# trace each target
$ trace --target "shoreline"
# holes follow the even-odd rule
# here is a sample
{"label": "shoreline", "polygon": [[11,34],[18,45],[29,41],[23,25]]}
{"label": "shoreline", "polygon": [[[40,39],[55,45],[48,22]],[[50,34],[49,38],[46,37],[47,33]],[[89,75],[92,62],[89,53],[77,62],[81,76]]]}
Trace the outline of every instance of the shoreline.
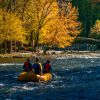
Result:
{"label": "shoreline", "polygon": [[44,55],[43,53],[37,53],[39,54],[31,52],[26,53],[16,52],[18,53],[4,54],[0,54],[0,58],[29,58],[42,57],[56,57],[70,55],[75,55],[73,54],[80,55],[87,55],[85,54],[90,55],[95,55],[100,56],[100,51],[48,51],[50,52],[46,52],[48,53]]}
{"label": "shoreline", "polygon": [[50,55],[50,53],[45,55],[41,54],[36,54],[31,52],[29,53],[19,53],[5,54],[0,54],[0,63],[16,63],[20,62],[18,63],[23,62],[27,59],[25,58],[30,58],[33,62],[36,57],[40,58],[40,60],[45,59],[50,59],[48,60],[55,59],[62,59],[66,58],[64,59],[73,58],[100,58],[100,52],[96,52],[84,51],[85,52],[81,51],[77,51],[71,52],[73,51],[67,52],[62,52],[60,51],[59,53],[57,52],[54,53],[54,51],[52,55],[52,52]]}

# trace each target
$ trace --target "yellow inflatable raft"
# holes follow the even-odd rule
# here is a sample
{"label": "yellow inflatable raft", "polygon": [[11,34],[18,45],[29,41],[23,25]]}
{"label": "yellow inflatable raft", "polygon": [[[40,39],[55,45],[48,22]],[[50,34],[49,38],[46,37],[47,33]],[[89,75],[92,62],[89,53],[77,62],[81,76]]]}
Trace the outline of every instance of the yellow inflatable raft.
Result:
{"label": "yellow inflatable raft", "polygon": [[41,75],[34,74],[33,72],[28,72],[30,73],[24,72],[22,72],[18,77],[18,81],[32,81],[37,82],[42,81],[46,82],[51,80],[52,78],[52,74],[48,73]]}

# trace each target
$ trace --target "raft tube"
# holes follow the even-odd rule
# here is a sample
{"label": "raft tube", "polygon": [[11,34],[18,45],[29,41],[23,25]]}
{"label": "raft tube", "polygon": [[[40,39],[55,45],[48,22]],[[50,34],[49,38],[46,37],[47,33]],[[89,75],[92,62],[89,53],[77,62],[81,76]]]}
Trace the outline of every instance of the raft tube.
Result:
{"label": "raft tube", "polygon": [[22,72],[18,77],[18,81],[23,81],[21,82],[26,81],[26,82],[29,81],[27,82],[32,81],[37,82],[42,81],[46,82],[51,80],[52,78],[52,74],[48,73],[41,75],[34,74],[33,72],[28,72],[30,73],[24,72]]}

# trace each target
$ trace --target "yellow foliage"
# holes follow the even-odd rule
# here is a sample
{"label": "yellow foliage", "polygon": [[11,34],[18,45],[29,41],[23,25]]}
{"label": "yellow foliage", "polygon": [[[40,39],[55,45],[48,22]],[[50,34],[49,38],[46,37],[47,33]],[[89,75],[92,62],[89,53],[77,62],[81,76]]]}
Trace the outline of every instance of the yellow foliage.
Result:
{"label": "yellow foliage", "polygon": [[[78,10],[74,7],[73,7],[71,3],[68,3],[65,9],[69,10],[67,11],[69,12],[64,12],[60,14],[59,9],[58,2],[55,0],[16,0],[16,6],[15,4],[16,10],[16,14],[10,13],[0,10],[0,38],[3,42],[5,40],[14,40],[22,42],[26,42],[25,38],[27,37],[25,36],[30,36],[31,32],[33,32],[32,35],[33,36],[32,39],[33,39],[41,44],[48,45],[49,47],[56,46],[64,48],[64,47],[69,46],[70,46],[80,32],[81,31],[80,29],[81,23],[77,21],[78,17]],[[1,39],[1,36],[2,37],[4,38]],[[19,19],[18,17],[19,15]],[[27,31],[27,35],[26,33]]]}
{"label": "yellow foliage", "polygon": [[97,20],[94,26],[93,27],[92,29],[91,27],[91,33],[89,35],[90,37],[98,39],[99,37],[100,39],[100,20]]}
{"label": "yellow foliage", "polygon": [[100,34],[100,20],[97,20],[94,26],[91,30],[92,33]]}
{"label": "yellow foliage", "polygon": [[25,38],[26,34],[22,26],[22,23],[17,16],[16,18],[16,15],[11,13],[6,12],[1,9],[0,10],[0,15],[1,13],[0,18],[0,36],[1,34],[0,39],[2,39],[2,43],[4,41],[12,41],[10,40],[14,41],[15,41],[15,40],[23,43],[26,42],[26,38],[25,40],[26,36]]}
{"label": "yellow foliage", "polygon": [[67,46],[70,46],[73,41],[75,40],[76,36],[80,33],[80,29],[81,23],[77,21],[78,17],[78,13],[77,9],[73,8],[71,3],[68,3],[67,8],[68,10],[69,8],[69,12],[68,14],[64,14],[63,16],[63,14],[59,16],[58,8],[57,3],[54,3],[54,6],[57,8],[53,10],[52,8],[53,13],[54,11],[53,17],[52,16],[52,14],[51,14],[46,18],[50,17],[48,18],[52,17],[50,18],[54,18],[51,20],[43,27],[42,28],[40,36],[41,42],[40,40],[41,44],[44,44],[50,46],[48,47],[55,46],[61,47],[63,48]]}

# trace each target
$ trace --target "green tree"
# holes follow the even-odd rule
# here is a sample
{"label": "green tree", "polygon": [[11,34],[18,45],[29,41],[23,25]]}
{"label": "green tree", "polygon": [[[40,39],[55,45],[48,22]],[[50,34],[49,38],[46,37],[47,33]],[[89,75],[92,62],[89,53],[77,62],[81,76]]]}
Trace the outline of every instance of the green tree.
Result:
{"label": "green tree", "polygon": [[88,37],[89,32],[90,34],[91,26],[92,28],[96,20],[100,18],[100,6],[98,4],[98,0],[72,0],[74,6],[75,4],[76,8],[77,6],[79,10],[79,22],[80,20],[83,24],[82,23],[83,30],[80,35],[84,37]]}

